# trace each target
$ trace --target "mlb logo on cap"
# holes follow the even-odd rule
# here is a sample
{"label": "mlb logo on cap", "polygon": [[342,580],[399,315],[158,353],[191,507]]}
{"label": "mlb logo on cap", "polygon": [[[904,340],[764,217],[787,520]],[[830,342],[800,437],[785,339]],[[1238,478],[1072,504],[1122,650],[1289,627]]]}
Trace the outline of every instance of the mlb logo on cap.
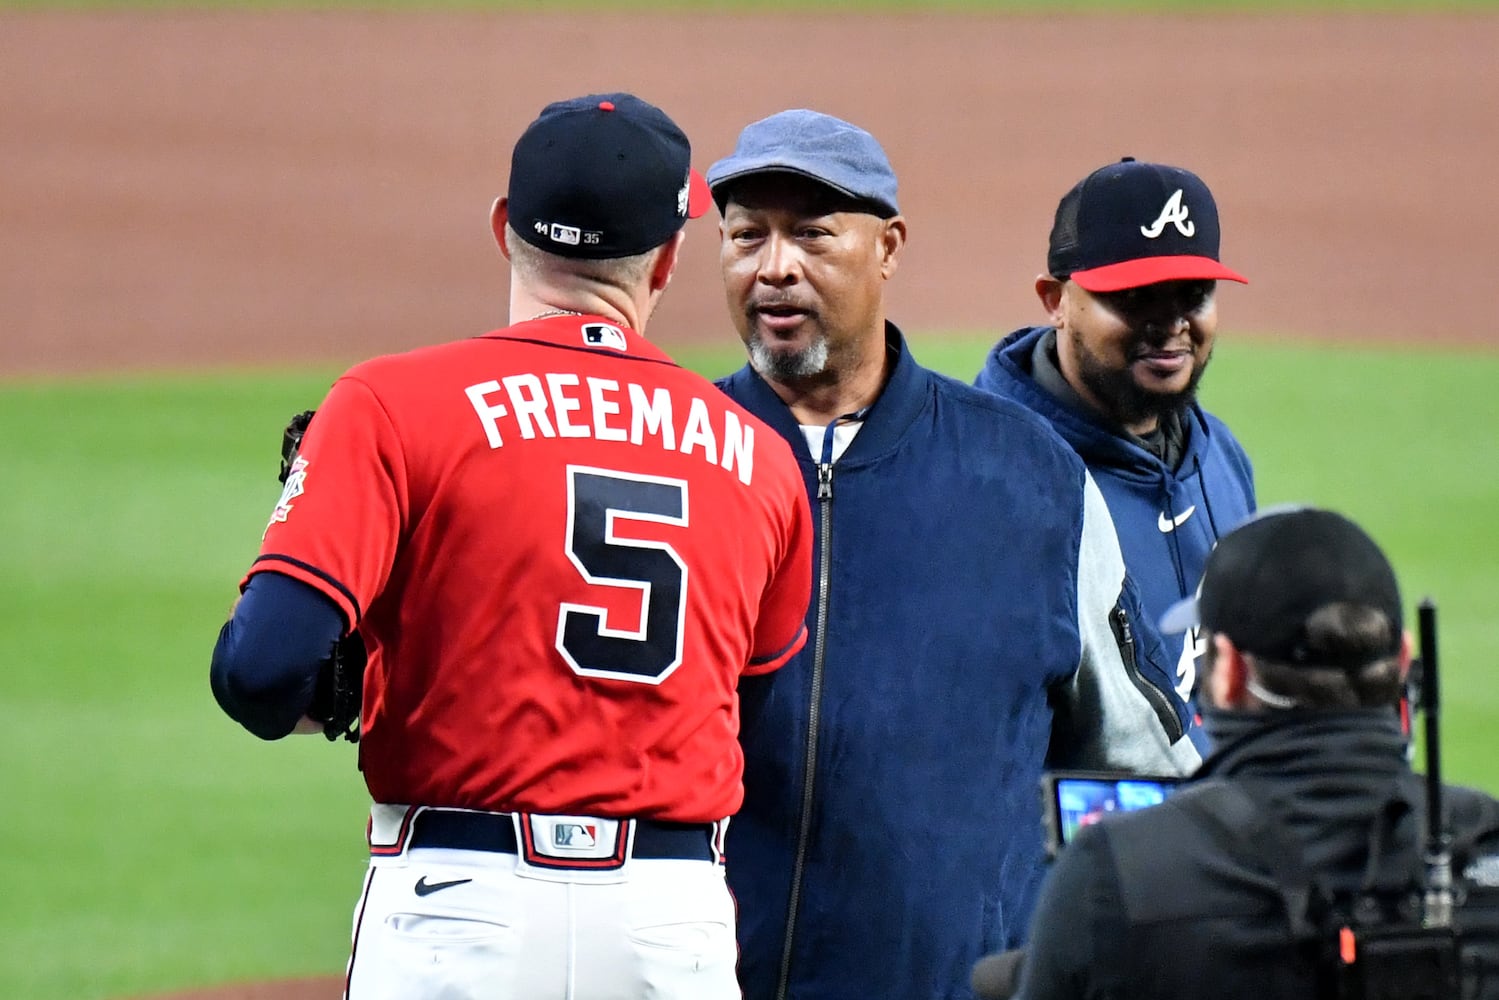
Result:
{"label": "mlb logo on cap", "polygon": [[1244,283],[1248,280],[1219,262],[1220,229],[1216,203],[1204,182],[1191,172],[1177,167],[1141,162],[1129,157],[1095,171],[1069,191],[1058,205],[1049,245],[1047,267],[1052,277],[1070,279],[1089,292],[1109,292],[1174,280],[1229,280]]}

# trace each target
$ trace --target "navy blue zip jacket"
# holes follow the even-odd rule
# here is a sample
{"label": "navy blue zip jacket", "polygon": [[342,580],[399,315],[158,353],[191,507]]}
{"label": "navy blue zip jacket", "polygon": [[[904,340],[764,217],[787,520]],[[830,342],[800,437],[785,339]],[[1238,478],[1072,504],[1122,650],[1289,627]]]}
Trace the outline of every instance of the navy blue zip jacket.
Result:
{"label": "navy blue zip jacket", "polygon": [[798,456],[818,526],[808,647],[772,677],[741,682],[746,799],[728,828],[727,873],[738,904],[742,983],[746,1000],[871,1000],[967,1000],[973,961],[1022,940],[1045,861],[1037,781],[1045,764],[1185,773],[1198,763],[1160,646],[1141,648],[1134,637],[1138,611],[1105,505],[1076,454],[1036,416],[1013,403],[919,367],[893,325],[886,332],[895,359],[888,383],[839,461],[815,461],[791,411],[749,367],[719,382],[722,389],[785,436]]}
{"label": "navy blue zip jacket", "polygon": [[[1196,592],[1207,556],[1219,537],[1241,524],[1256,508],[1252,466],[1243,448],[1222,421],[1193,404],[1182,415],[1186,437],[1183,456],[1175,469],[1125,436],[1100,415],[1070,407],[1036,382],[1032,356],[1040,340],[1052,332],[1051,327],[1032,327],[1011,333],[992,350],[974,385],[1010,398],[1044,417],[1083,458],[1103,494],[1116,527],[1129,574],[1139,588],[1150,629],[1173,603]],[[1178,695],[1188,699],[1194,712],[1199,647],[1193,630],[1161,637],[1175,660],[1174,671]],[[1205,749],[1205,730],[1194,726],[1192,734]]]}

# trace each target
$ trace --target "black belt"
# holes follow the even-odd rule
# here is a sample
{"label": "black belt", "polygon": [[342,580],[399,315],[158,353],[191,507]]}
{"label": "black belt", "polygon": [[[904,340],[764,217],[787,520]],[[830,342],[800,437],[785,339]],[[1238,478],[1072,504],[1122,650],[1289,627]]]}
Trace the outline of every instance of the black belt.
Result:
{"label": "black belt", "polygon": [[[410,848],[440,848],[520,854],[513,819],[507,814],[427,809],[416,817],[409,844]],[[636,821],[632,857],[644,859],[716,860],[713,844],[716,829],[714,824],[690,824],[641,819]],[[622,828],[629,821],[619,819]]]}

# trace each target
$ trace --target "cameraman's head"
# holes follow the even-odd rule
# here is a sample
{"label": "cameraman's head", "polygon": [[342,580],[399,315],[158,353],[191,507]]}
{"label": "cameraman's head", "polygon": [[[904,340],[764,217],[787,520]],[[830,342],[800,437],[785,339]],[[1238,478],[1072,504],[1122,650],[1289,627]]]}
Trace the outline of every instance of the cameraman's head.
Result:
{"label": "cameraman's head", "polygon": [[1239,711],[1329,710],[1397,706],[1402,691],[1412,643],[1403,628],[1400,596],[1393,570],[1377,544],[1356,524],[1330,511],[1302,508],[1270,510],[1222,538],[1208,559],[1198,597],[1173,607],[1161,621],[1165,631],[1197,626],[1208,634],[1204,686],[1210,706]]}

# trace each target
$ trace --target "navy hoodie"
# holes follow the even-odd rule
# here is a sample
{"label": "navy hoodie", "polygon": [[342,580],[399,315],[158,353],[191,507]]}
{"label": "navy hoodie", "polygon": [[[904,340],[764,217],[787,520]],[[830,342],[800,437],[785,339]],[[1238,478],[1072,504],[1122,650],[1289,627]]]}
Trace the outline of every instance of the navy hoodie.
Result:
{"label": "navy hoodie", "polygon": [[[974,385],[1014,400],[1046,418],[1085,461],[1108,504],[1131,577],[1140,589],[1150,628],[1175,601],[1196,593],[1207,556],[1219,537],[1242,523],[1256,507],[1252,467],[1244,450],[1222,421],[1193,404],[1181,414],[1186,437],[1183,455],[1175,470],[1125,435],[1101,415],[1071,407],[1037,383],[1032,361],[1036,345],[1054,329],[1034,326],[1011,333],[992,350]],[[1196,687],[1198,643],[1190,630],[1161,636],[1174,658],[1177,692],[1188,699]],[[1205,748],[1205,730],[1195,725],[1191,736]]]}
{"label": "navy hoodie", "polygon": [[1185,773],[1198,764],[1164,650],[1133,635],[1140,613],[1103,499],[1079,458],[1046,424],[1021,406],[919,367],[892,325],[886,339],[894,358],[889,380],[841,458],[813,457],[792,412],[749,366],[718,384],[793,444],[817,524],[808,645],[778,672],[740,682],[746,799],[727,830],[727,876],[738,904],[744,1000],[871,1000],[970,1000],[969,971],[978,957],[1022,942],[1045,860],[1038,781],[1045,765]]}

